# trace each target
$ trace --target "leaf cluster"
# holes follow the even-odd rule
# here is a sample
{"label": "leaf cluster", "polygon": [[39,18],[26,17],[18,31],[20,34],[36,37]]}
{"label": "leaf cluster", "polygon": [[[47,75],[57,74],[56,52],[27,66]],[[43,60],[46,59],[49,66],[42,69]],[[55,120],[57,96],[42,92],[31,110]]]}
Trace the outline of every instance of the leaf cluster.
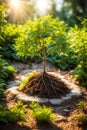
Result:
{"label": "leaf cluster", "polygon": [[13,46],[13,45],[15,42],[15,37],[16,39],[19,35],[20,29],[21,31],[21,26],[19,26],[17,27],[16,25],[7,23],[7,24],[1,27],[2,28],[1,32],[0,45],[1,48],[0,49],[1,54],[4,58],[8,59],[8,57],[10,61],[10,59],[14,59],[19,60],[20,58],[21,57],[17,56],[16,52]]}
{"label": "leaf cluster", "polygon": [[76,54],[80,57],[79,58],[81,64],[87,63],[87,57],[86,59],[87,55],[87,29],[85,27],[79,28],[77,25],[73,28],[71,28],[68,34],[68,36],[71,48],[75,50]]}
{"label": "leaf cluster", "polygon": [[87,122],[87,111],[85,103],[82,101],[81,101],[77,104],[78,106],[82,111],[81,113],[76,116],[76,120],[77,118],[78,120],[79,121],[86,124]]}
{"label": "leaf cluster", "polygon": [[34,20],[30,20],[24,25],[23,30],[20,35],[21,36],[16,39],[15,49],[18,51],[18,55],[22,56],[23,57],[31,57],[38,56],[43,59],[43,51],[45,47],[45,49],[46,55],[52,53],[50,54],[59,53],[64,53],[62,52],[66,50],[65,49],[68,43],[67,44],[66,31],[67,25],[62,21],[61,21],[57,18],[53,19],[52,16],[48,15],[46,16],[42,16],[44,17],[37,18]]}
{"label": "leaf cluster", "polygon": [[14,67],[9,65],[6,61],[0,58],[0,78],[3,79],[7,79],[11,76],[14,76],[17,72],[17,71]]}
{"label": "leaf cluster", "polygon": [[48,122],[46,123],[52,122],[52,121],[56,116],[57,115],[53,113],[53,109],[49,108],[45,106],[41,106],[38,104],[34,102],[33,102],[29,105],[31,109],[30,111],[30,115],[36,119],[37,121],[42,122]]}
{"label": "leaf cluster", "polygon": [[86,80],[87,78],[87,30],[85,22],[82,22],[82,26],[81,28],[76,25],[74,28],[71,28],[68,34],[68,39],[70,43],[70,47],[72,50],[73,52],[74,50],[74,54],[77,55],[78,59],[78,63],[77,66],[73,72],[72,70],[72,72],[82,85],[83,86],[85,86],[86,88],[87,84]]}
{"label": "leaf cluster", "polygon": [[17,72],[13,66],[9,66],[9,65],[4,59],[0,58],[0,97],[4,96],[3,95],[4,90],[6,87],[8,78],[10,78],[14,77]]}
{"label": "leaf cluster", "polygon": [[84,114],[80,114],[76,116],[76,117],[79,121],[83,123],[87,123],[87,116],[84,115]]}
{"label": "leaf cluster", "polygon": [[36,71],[32,71],[31,73],[24,77],[26,78],[21,82],[18,90],[21,91],[29,81],[32,77],[33,79],[33,77],[36,73]]}
{"label": "leaf cluster", "polygon": [[0,122],[5,122],[3,123],[12,122],[16,122],[22,120],[22,121],[26,121],[25,111],[25,107],[27,107],[21,103],[23,102],[18,102],[18,104],[10,109],[10,110],[6,108],[1,105],[0,106]]}
{"label": "leaf cluster", "polygon": [[84,112],[85,108],[85,103],[82,101],[81,101],[77,104]]}

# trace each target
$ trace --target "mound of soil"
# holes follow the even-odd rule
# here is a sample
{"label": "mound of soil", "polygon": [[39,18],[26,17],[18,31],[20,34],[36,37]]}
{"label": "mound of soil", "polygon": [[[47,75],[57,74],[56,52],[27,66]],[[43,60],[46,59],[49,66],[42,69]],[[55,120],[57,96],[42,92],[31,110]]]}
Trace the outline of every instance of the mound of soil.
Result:
{"label": "mound of soil", "polygon": [[29,93],[30,95],[46,98],[62,98],[60,97],[64,96],[70,92],[70,90],[64,82],[63,81],[62,82],[60,78],[56,77],[55,76],[50,74],[46,72],[41,72],[36,74],[28,81],[30,82],[27,82],[23,89],[21,91],[25,93]]}

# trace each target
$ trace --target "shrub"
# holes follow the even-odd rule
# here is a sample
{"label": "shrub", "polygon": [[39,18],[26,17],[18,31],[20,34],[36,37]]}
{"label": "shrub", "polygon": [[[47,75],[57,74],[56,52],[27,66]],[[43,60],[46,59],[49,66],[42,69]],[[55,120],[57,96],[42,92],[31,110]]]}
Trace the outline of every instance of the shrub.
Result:
{"label": "shrub", "polygon": [[85,103],[82,101],[81,101],[77,104],[84,112],[85,108]]}
{"label": "shrub", "polygon": [[17,73],[17,72],[13,66],[9,66],[9,65],[4,59],[0,58],[0,96],[1,98],[4,94],[4,92],[3,94],[4,90],[6,87],[7,82],[8,78],[12,77],[11,78]]}
{"label": "shrub", "polygon": [[[83,26],[80,28],[77,26],[76,26],[73,28],[71,28],[68,34],[69,42],[70,42],[70,46],[75,53],[78,57],[78,64],[73,73],[76,75],[77,80],[79,80],[79,81],[83,86],[87,87],[87,80],[86,82],[87,76],[87,27],[86,29],[85,25],[81,25]],[[84,22],[83,22],[84,24],[86,23]]]}
{"label": "shrub", "polygon": [[11,122],[15,122],[20,120],[25,121],[26,121],[25,112],[25,108],[26,106],[21,103],[23,102],[18,102],[17,106],[12,107],[10,110],[6,108],[1,105],[0,106],[0,122],[5,122],[3,123]]}
{"label": "shrub", "polygon": [[22,105],[24,104],[20,101],[19,100],[16,107],[15,105],[12,109],[11,107],[11,113],[12,111],[15,115],[18,121],[19,120],[26,121],[25,111],[26,105]]}
{"label": "shrub", "polygon": [[57,115],[53,113],[53,109],[49,108],[45,107],[47,106],[42,106],[42,108],[39,104],[32,102],[30,105],[31,110],[30,111],[30,115],[36,119],[37,121],[46,122],[48,123],[52,121],[56,116]]}
{"label": "shrub", "polygon": [[84,115],[84,114],[80,114],[76,116],[76,119],[79,119],[77,120],[83,123],[87,123],[87,116]]}
{"label": "shrub", "polygon": [[4,79],[8,79],[10,76],[14,76],[17,72],[13,66],[9,66],[9,65],[5,60],[0,58],[0,78]]}
{"label": "shrub", "polygon": [[81,101],[76,105],[80,106],[78,107],[81,108],[82,112],[80,114],[76,115],[76,119],[79,119],[77,120],[83,123],[87,123],[87,111],[85,103],[82,101]]}
{"label": "shrub", "polygon": [[1,105],[0,106],[0,122],[5,122],[6,123],[10,121],[12,122],[16,120],[15,114],[13,113],[9,110]]}
{"label": "shrub", "polygon": [[1,46],[0,50],[2,55],[3,55],[3,57],[10,60],[11,59],[13,59],[20,60],[20,59],[19,55],[18,57],[15,50],[13,46],[13,45],[15,42],[15,37],[16,39],[19,35],[20,29],[21,31],[20,27],[18,27],[14,24],[8,24],[8,23],[2,27],[1,36],[3,36],[4,41],[1,40],[0,42]]}

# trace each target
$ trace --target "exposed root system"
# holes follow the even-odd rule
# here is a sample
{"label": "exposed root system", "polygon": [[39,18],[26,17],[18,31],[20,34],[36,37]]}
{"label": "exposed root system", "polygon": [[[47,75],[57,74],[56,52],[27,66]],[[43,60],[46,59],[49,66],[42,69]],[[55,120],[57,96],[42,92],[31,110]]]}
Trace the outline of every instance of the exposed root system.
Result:
{"label": "exposed root system", "polygon": [[70,89],[64,84],[66,83],[62,83],[64,82],[60,80],[62,79],[56,77],[52,75],[47,73],[48,72],[40,72],[42,73],[35,74],[35,76],[31,78],[27,84],[25,86],[22,91],[25,93],[29,93],[31,95],[40,97],[49,98],[59,98],[66,95],[66,94],[70,92]]}

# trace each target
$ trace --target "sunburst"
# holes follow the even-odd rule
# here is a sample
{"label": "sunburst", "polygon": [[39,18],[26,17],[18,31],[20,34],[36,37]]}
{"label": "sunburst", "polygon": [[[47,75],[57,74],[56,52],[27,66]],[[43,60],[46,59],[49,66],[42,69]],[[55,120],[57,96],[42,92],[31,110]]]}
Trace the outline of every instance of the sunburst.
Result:
{"label": "sunburst", "polygon": [[24,23],[22,22],[26,21],[27,17],[28,17],[29,9],[29,1],[21,0],[10,0],[8,4],[9,4],[9,20],[14,23]]}

